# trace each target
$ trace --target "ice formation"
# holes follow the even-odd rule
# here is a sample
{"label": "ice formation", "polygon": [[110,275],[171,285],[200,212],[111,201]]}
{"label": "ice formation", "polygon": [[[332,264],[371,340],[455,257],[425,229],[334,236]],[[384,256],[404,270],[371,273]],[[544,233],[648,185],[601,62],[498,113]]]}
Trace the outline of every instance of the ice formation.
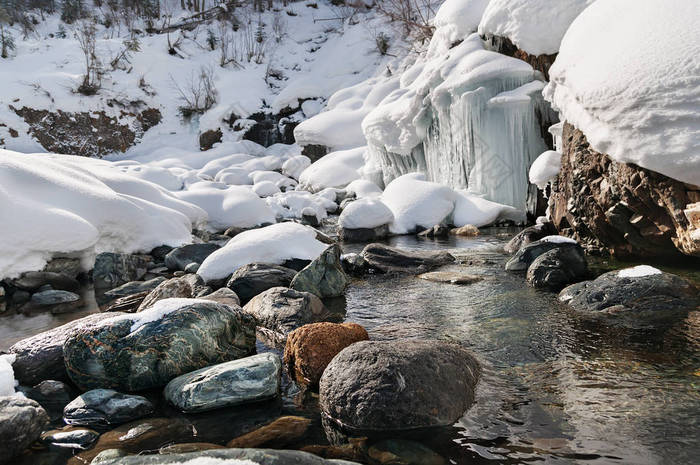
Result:
{"label": "ice formation", "polygon": [[198,274],[207,282],[225,278],[231,274],[240,267],[250,263],[259,263],[282,264],[287,260],[295,258],[310,260],[315,259],[328,245],[317,240],[315,230],[300,224],[288,222],[275,224],[262,228],[246,231],[237,235],[223,247],[207,257],[198,270]]}
{"label": "ice formation", "polygon": [[697,0],[675,0],[672,4],[655,0],[608,0],[595,2],[574,21],[563,39],[559,55],[550,70],[550,81],[543,94],[560,113],[562,118],[583,132],[594,149],[622,163],[632,163],[687,183],[700,185],[700,73],[700,29],[698,23],[700,8]]}

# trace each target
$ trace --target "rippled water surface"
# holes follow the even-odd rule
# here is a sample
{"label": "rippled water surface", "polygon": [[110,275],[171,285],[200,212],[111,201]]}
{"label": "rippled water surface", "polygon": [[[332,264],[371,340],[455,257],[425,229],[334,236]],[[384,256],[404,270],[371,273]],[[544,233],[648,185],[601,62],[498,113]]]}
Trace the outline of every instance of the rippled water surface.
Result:
{"label": "rippled water surface", "polygon": [[[346,311],[346,320],[365,325],[372,339],[426,338],[456,341],[470,348],[479,358],[484,369],[475,404],[455,426],[418,438],[426,445],[455,464],[494,463],[596,463],[655,464],[697,463],[700,451],[700,312],[696,311],[671,328],[656,333],[615,330],[583,321],[558,303],[556,295],[527,288],[523,276],[502,271],[506,258],[500,249],[513,233],[495,232],[473,239],[455,238],[445,241],[426,241],[410,237],[392,238],[390,245],[414,249],[450,249],[460,262],[442,269],[481,275],[484,280],[466,286],[429,282],[412,276],[390,277],[379,275],[353,280],[343,301],[328,304]],[[283,402],[251,408],[244,415],[250,422],[257,415],[293,413],[315,418],[315,427],[305,442],[311,444],[326,441],[318,420],[317,401],[312,395],[302,399],[293,384],[285,379]],[[241,411],[233,410],[191,417],[209,426],[198,427],[202,440],[225,443],[239,427],[230,418],[242,418]],[[2,349],[13,341],[59,323],[44,315],[38,321],[20,315],[0,318]],[[698,282],[697,269],[675,264],[673,269]],[[623,265],[592,260],[596,270]],[[359,251],[363,245],[344,246],[346,252]],[[164,407],[163,414],[180,415]],[[270,350],[260,343],[259,350]]]}

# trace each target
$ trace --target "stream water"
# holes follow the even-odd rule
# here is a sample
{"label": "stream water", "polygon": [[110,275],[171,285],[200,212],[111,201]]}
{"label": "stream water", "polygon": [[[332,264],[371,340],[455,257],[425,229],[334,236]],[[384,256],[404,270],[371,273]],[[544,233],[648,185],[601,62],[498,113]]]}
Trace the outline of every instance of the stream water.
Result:
{"label": "stream water", "polygon": [[[464,286],[425,281],[412,276],[393,277],[378,275],[353,280],[344,299],[328,304],[346,313],[346,320],[364,325],[372,339],[426,338],[457,341],[476,353],[484,368],[475,404],[456,425],[415,438],[454,464],[509,463],[610,463],[643,464],[697,463],[700,451],[700,311],[691,312],[686,319],[663,331],[648,333],[614,330],[582,320],[557,302],[556,295],[528,288],[522,275],[507,273],[502,269],[506,258],[501,249],[513,232],[496,231],[476,238],[452,238],[443,241],[421,240],[411,236],[393,238],[388,244],[409,249],[450,249],[460,262],[445,268],[484,276],[482,281]],[[303,444],[320,444],[327,440],[320,424],[316,396],[299,394],[294,384],[284,378],[282,402],[187,416],[161,405],[159,415],[185,417],[196,423],[200,441],[224,443],[264,417],[292,413],[314,418],[314,425]],[[44,315],[32,318],[13,315],[0,318],[1,350],[17,340],[63,322]],[[672,269],[700,283],[699,269],[676,264]],[[623,264],[592,260],[593,269],[601,270]],[[345,252],[359,251],[363,245],[345,245]],[[281,350],[268,348],[259,342],[258,350]]]}

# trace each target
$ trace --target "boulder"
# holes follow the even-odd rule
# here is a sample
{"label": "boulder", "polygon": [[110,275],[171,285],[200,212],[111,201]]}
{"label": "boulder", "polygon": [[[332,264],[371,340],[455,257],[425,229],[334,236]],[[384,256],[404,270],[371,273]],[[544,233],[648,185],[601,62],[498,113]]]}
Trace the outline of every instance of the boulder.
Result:
{"label": "boulder", "polygon": [[266,448],[281,449],[302,439],[310,427],[312,420],[308,418],[296,416],[285,416],[279,418],[268,424],[232,440],[227,445],[228,448]]}
{"label": "boulder", "polygon": [[564,252],[571,255],[578,254],[585,261],[585,256],[584,252],[580,245],[574,241],[560,236],[547,236],[547,237],[525,245],[518,250],[508,261],[505,266],[506,271],[525,272],[537,257],[551,250],[559,248],[572,248],[577,250]]}
{"label": "boulder", "polygon": [[154,406],[149,400],[141,396],[124,394],[110,389],[93,389],[82,394],[64,407],[64,421],[70,425],[93,426],[116,425],[132,421],[150,414],[154,411]]}
{"label": "boulder", "polygon": [[576,247],[560,247],[548,251],[537,257],[528,268],[526,276],[528,284],[535,288],[546,289],[553,291],[559,291],[566,286],[584,279],[588,273],[587,261],[581,249]]}
{"label": "boulder", "polygon": [[276,287],[259,294],[243,307],[243,311],[256,318],[258,326],[275,333],[274,340],[285,340],[288,333],[295,329],[309,323],[320,321],[331,316],[329,312],[318,297],[312,294],[282,287]]}
{"label": "boulder", "polygon": [[514,254],[521,248],[529,243],[537,241],[547,236],[558,234],[556,230],[551,222],[543,222],[527,227],[514,236],[504,247],[504,251],[509,254]]}
{"label": "boulder", "polygon": [[433,268],[445,265],[454,262],[455,258],[449,253],[442,251],[410,251],[398,249],[377,243],[366,245],[361,254],[370,267],[378,271],[385,273],[405,273],[420,274],[428,271]]}
{"label": "boulder", "polygon": [[164,261],[167,268],[171,270],[183,270],[191,263],[201,264],[207,257],[220,248],[220,245],[209,243],[200,243],[198,244],[190,244],[176,248],[169,252],[165,257]]}
{"label": "boulder", "polygon": [[10,347],[9,352],[17,355],[13,367],[15,378],[22,384],[31,386],[46,380],[59,380],[64,381],[68,379],[63,356],[63,345],[68,338],[81,331],[94,326],[101,321],[114,317],[114,313],[109,314],[100,313],[87,316],[50,330],[43,332],[22,340]]}
{"label": "boulder", "polygon": [[254,297],[271,288],[276,287],[288,287],[297,272],[291,269],[276,265],[255,263],[242,266],[234,272],[227,284],[227,287],[235,292],[241,300],[243,306]]}
{"label": "boulder", "polygon": [[0,396],[0,445],[2,445],[2,453],[0,453],[0,464],[13,463],[12,459],[23,451],[39,438],[42,431],[49,421],[49,417],[45,411],[36,401],[15,395],[16,396]]}
{"label": "boulder", "polygon": [[72,388],[63,382],[54,380],[47,380],[41,382],[33,387],[24,387],[20,386],[19,389],[25,396],[39,403],[46,411],[52,421],[62,418],[64,407],[75,398],[75,394]]}
{"label": "boulder", "polygon": [[170,298],[193,298],[211,292],[210,288],[205,286],[204,282],[200,276],[194,274],[190,274],[180,277],[172,278],[162,282],[155,288],[144,298],[137,311],[142,311],[151,307],[158,301]]}
{"label": "boulder", "polygon": [[41,442],[50,448],[61,449],[79,449],[84,450],[90,448],[99,437],[99,433],[91,429],[78,427],[67,427],[62,429],[49,430],[41,434]]}
{"label": "boulder", "polygon": [[164,299],[145,311],[134,314],[124,314],[117,318],[101,321],[90,327],[72,334],[64,344],[63,353],[67,371],[72,381],[83,389],[110,388],[122,391],[136,391],[162,386],[179,375],[207,366],[243,357],[255,351],[255,320],[238,309],[213,302],[190,299]]}
{"label": "boulder", "polygon": [[357,243],[374,241],[385,238],[389,236],[389,226],[387,224],[372,228],[356,228],[352,229],[348,228],[338,227],[338,234],[341,241],[348,243]]}
{"label": "boulder", "polygon": [[207,300],[234,307],[240,306],[240,302],[239,298],[235,292],[230,289],[226,288],[222,288],[212,293],[204,295],[197,298],[204,300]]}
{"label": "boulder", "polygon": [[103,294],[101,300],[104,303],[121,298],[131,296],[135,294],[139,294],[145,291],[150,292],[167,279],[163,277],[157,277],[146,281],[135,281],[129,282],[108,291]]}
{"label": "boulder", "polygon": [[30,301],[23,305],[20,311],[26,314],[43,311],[48,311],[53,314],[67,313],[78,309],[84,306],[84,302],[80,295],[68,291],[56,290],[45,290],[32,295]]}
{"label": "boulder", "polygon": [[76,292],[80,289],[80,283],[75,279],[62,273],[42,271],[24,272],[21,277],[11,281],[12,286],[27,291],[33,292],[46,285],[50,285],[52,289]]}
{"label": "boulder", "polygon": [[318,385],[320,379],[326,367],[339,352],[353,343],[369,339],[367,332],[362,326],[354,323],[344,323],[340,324],[325,322],[308,324],[291,332],[288,336],[284,352],[284,362],[290,375],[300,384],[314,387]]}
{"label": "boulder", "polygon": [[181,410],[188,413],[206,411],[269,399],[278,395],[280,387],[281,371],[281,363],[278,356],[272,353],[264,353],[204,368],[179,376],[168,383],[164,390],[164,395],[167,400]]}
{"label": "boulder", "polygon": [[567,304],[574,310],[583,315],[603,321],[607,324],[636,328],[651,327],[664,327],[686,317],[689,311],[695,310],[700,303],[700,296],[696,287],[688,281],[676,275],[664,272],[648,266],[642,266],[604,273],[594,280],[581,282],[564,288],[559,295],[559,300]]}
{"label": "boulder", "polygon": [[355,276],[362,276],[369,270],[369,265],[361,255],[357,253],[349,253],[341,255],[341,264],[345,272],[350,275]]}
{"label": "boulder", "polygon": [[[58,273],[71,278],[76,279],[84,271],[81,262],[80,258],[57,257],[50,260],[44,267],[43,271],[45,272]],[[68,291],[72,289],[64,289]]]}
{"label": "boulder", "polygon": [[468,224],[461,227],[451,229],[449,233],[451,235],[467,237],[477,237],[480,233],[479,229],[475,225]]}
{"label": "boulder", "polygon": [[300,291],[311,293],[321,298],[337,297],[343,294],[348,283],[347,277],[343,271],[340,258],[341,254],[341,248],[336,244],[329,247],[301,271],[297,273],[291,283],[290,288]]}
{"label": "boulder", "polygon": [[323,415],[347,432],[369,435],[385,432],[451,425],[459,419],[474,401],[475,391],[480,373],[479,363],[470,352],[457,345],[440,342],[407,339],[388,341],[362,341],[351,345],[339,353],[326,368],[320,381],[320,405]]}
{"label": "boulder", "polygon": [[106,252],[98,254],[96,258],[92,275],[94,284],[96,290],[106,290],[114,288],[131,281],[136,281],[142,278],[147,271],[150,257],[137,255]]}

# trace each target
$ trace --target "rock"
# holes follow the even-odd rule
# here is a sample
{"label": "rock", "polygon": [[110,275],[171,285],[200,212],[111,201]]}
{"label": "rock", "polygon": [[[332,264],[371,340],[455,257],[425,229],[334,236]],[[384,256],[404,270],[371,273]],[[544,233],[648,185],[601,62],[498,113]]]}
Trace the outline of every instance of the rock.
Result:
{"label": "rock", "polygon": [[52,289],[76,292],[80,289],[80,283],[75,279],[69,276],[59,273],[43,271],[24,272],[21,277],[11,281],[12,286],[27,291],[33,292],[45,285],[50,285]]}
{"label": "rock", "polygon": [[92,275],[94,283],[95,289],[112,289],[128,282],[140,280],[147,271],[149,260],[144,256],[106,252],[97,255]]}
{"label": "rock", "polygon": [[123,449],[106,449],[99,453],[90,461],[90,465],[102,464],[111,460],[129,455],[127,451]]}
{"label": "rock", "polygon": [[28,291],[16,290],[12,295],[12,302],[17,305],[22,304],[27,302],[31,299],[31,295]]}
{"label": "rock", "polygon": [[440,271],[436,272],[431,272],[420,274],[418,277],[425,280],[436,282],[465,285],[472,284],[483,280],[482,276],[458,272]]}
{"label": "rock", "polygon": [[217,143],[221,142],[223,134],[220,128],[215,129],[211,129],[203,132],[199,135],[199,140],[200,150],[205,151],[210,149]]}
{"label": "rock", "polygon": [[[507,37],[498,35],[486,34],[481,37],[488,45],[488,49],[497,51],[499,53],[519,59],[528,63],[536,70],[540,71],[544,76],[545,80],[549,80],[549,69],[555,61],[557,54],[544,54],[536,55],[530,54],[519,48]],[[545,128],[554,123],[552,122],[543,126]]]}
{"label": "rock", "polygon": [[425,446],[417,442],[401,439],[388,439],[377,442],[369,448],[368,453],[369,457],[378,464],[399,465],[448,465],[446,459]]}
{"label": "rock", "polygon": [[165,257],[168,253],[174,249],[174,247],[166,245],[161,245],[153,249],[148,253],[158,262],[164,262]]}
{"label": "rock", "polygon": [[42,443],[52,448],[65,449],[80,449],[84,450],[89,448],[99,438],[99,433],[91,429],[86,428],[69,427],[62,429],[50,430],[43,433],[40,438]]}
{"label": "rock", "polygon": [[[291,269],[297,272],[300,271],[311,263],[311,260],[295,258],[287,260],[282,264],[283,267]],[[318,234],[317,237],[318,240]]]}
{"label": "rock", "polygon": [[39,311],[49,311],[53,314],[67,313],[78,309],[84,306],[84,302],[79,295],[71,292],[58,290],[46,290],[33,294],[29,302],[24,305],[20,310],[23,313],[28,314]]}
{"label": "rock", "polygon": [[181,410],[188,413],[206,411],[269,399],[278,395],[280,387],[281,369],[281,363],[278,356],[272,353],[264,353],[208,367],[179,376],[168,383],[164,390],[164,395],[167,400]]}
{"label": "rock", "polygon": [[449,236],[450,232],[450,228],[445,225],[434,225],[434,226],[418,233],[418,237],[433,238],[445,238]]}
{"label": "rock", "polygon": [[468,237],[474,237],[480,235],[479,229],[475,226],[469,224],[458,228],[454,228],[449,231],[449,234],[452,235]]}
{"label": "rock", "polygon": [[604,273],[594,280],[581,282],[564,288],[559,295],[559,300],[566,303],[574,310],[588,317],[602,320],[607,324],[636,328],[649,327],[653,328],[662,327],[686,317],[688,311],[696,309],[700,302],[700,296],[696,287],[681,277],[645,266]]}
{"label": "rock", "polygon": [[318,227],[320,223],[317,216],[316,212],[313,208],[307,207],[302,210],[301,223],[314,227]]}
{"label": "rock", "polygon": [[227,287],[235,292],[241,300],[241,303],[244,305],[257,295],[273,287],[288,287],[296,274],[295,270],[275,265],[256,263],[242,266],[234,272],[227,284]]}
{"label": "rock", "polygon": [[205,285],[201,277],[194,274],[190,274],[180,277],[176,277],[162,282],[144,298],[137,311],[141,312],[153,306],[158,301],[169,298],[193,298],[211,292],[211,289]]}
{"label": "rock", "polygon": [[551,250],[559,248],[572,248],[577,250],[569,252],[563,252],[572,256],[576,253],[585,260],[584,252],[580,245],[574,241],[568,242],[550,241],[543,239],[525,245],[518,250],[509,260],[504,267],[508,271],[526,271],[537,257]]}
{"label": "rock", "polygon": [[22,340],[10,347],[9,352],[17,355],[13,367],[15,378],[23,385],[34,385],[45,380],[59,380],[64,381],[68,379],[63,357],[63,344],[69,337],[106,319],[113,318],[114,314],[106,314],[100,313],[90,315]]}
{"label": "rock", "polygon": [[52,421],[62,418],[64,407],[75,398],[75,394],[72,388],[63,382],[54,380],[45,380],[31,388],[20,386],[19,390],[27,397],[39,403],[46,411]]}
{"label": "rock", "polygon": [[94,389],[84,393],[64,407],[64,421],[70,425],[95,426],[102,426],[111,424],[116,425],[132,421],[150,414],[154,411],[154,406],[149,400],[141,396],[124,394],[110,389]]}
{"label": "rock", "polygon": [[366,447],[367,438],[348,438],[348,444],[334,445],[316,445],[304,446],[299,450],[311,453],[320,457],[331,459],[340,459],[360,462],[361,463],[367,463],[367,445]]}
{"label": "rock", "polygon": [[275,333],[274,340],[284,340],[289,332],[308,323],[320,321],[331,316],[329,312],[318,297],[312,294],[282,287],[275,287],[264,292],[255,297],[242,310],[255,317],[258,325]]}
{"label": "rock", "polygon": [[558,234],[556,230],[551,222],[545,222],[543,223],[539,223],[524,229],[514,236],[504,247],[504,251],[509,254],[514,254],[521,248],[529,243],[537,241],[547,236]]}
{"label": "rock", "polygon": [[240,300],[235,292],[227,288],[222,288],[212,293],[197,298],[207,300],[234,307],[238,307],[240,304]]}
{"label": "rock", "polygon": [[324,415],[348,432],[368,434],[399,430],[453,425],[473,403],[480,370],[477,360],[466,350],[456,345],[434,341],[409,340],[365,341],[354,343],[339,353],[326,368],[320,381],[320,406]]}
{"label": "rock", "polygon": [[528,284],[536,288],[543,289],[547,289],[558,292],[565,286],[579,281],[586,278],[588,272],[587,261],[581,248],[573,247],[560,247],[548,251],[537,257],[528,268],[526,276]]}
{"label": "rock", "polygon": [[196,263],[190,263],[184,268],[184,272],[187,273],[192,274],[197,272],[200,266],[200,264]]}
{"label": "rock", "polygon": [[115,300],[104,308],[103,312],[119,312],[132,313],[136,312],[143,301],[150,293],[152,291],[145,291],[139,293],[119,298]]}
{"label": "rock", "polygon": [[346,273],[355,276],[362,276],[367,273],[369,266],[368,264],[360,254],[356,253],[349,253],[341,255],[341,264],[343,268]]}
{"label": "rock", "polygon": [[[83,267],[79,258],[58,257],[52,259],[45,265],[43,270],[44,272],[57,273],[76,280],[83,271]],[[63,289],[67,291],[72,289]]]}
{"label": "rock", "polygon": [[224,233],[224,235],[230,238],[232,238],[244,231],[246,230],[244,228],[236,227],[229,227]]}
{"label": "rock", "polygon": [[372,228],[359,228],[351,229],[338,227],[338,234],[341,241],[349,243],[358,243],[375,241],[389,236],[389,228],[387,224]]}
{"label": "rock", "polygon": [[109,388],[130,392],[162,386],[179,375],[207,366],[243,357],[255,351],[255,320],[238,309],[212,302],[183,299],[164,300],[144,313],[124,314],[122,318],[103,321],[71,335],[65,343],[63,349],[65,364],[71,380],[82,389]]}
{"label": "rock", "polygon": [[206,464],[219,464],[292,465],[358,465],[357,463],[343,460],[330,460],[321,458],[305,452],[293,450],[251,449],[222,449],[220,450],[209,450],[193,453],[161,455],[148,455],[128,456],[101,463],[105,465],[174,465],[199,463]]}
{"label": "rock", "polygon": [[454,262],[455,258],[449,253],[442,251],[411,251],[403,250],[376,243],[366,245],[361,254],[370,267],[384,273],[406,273],[421,274],[433,268]]}
{"label": "rock", "polygon": [[354,323],[344,323],[340,324],[325,322],[308,324],[291,332],[288,336],[284,352],[284,362],[290,375],[300,384],[316,387],[325,369],[332,359],[342,350],[353,343],[369,339],[367,332],[362,326]]}
{"label": "rock", "polygon": [[0,456],[0,463],[12,463],[11,459],[23,451],[39,438],[42,431],[49,421],[49,417],[43,408],[33,400],[14,395],[16,396],[0,396],[0,442],[2,449]]}
{"label": "rock", "polygon": [[166,255],[164,261],[169,270],[184,270],[185,267],[191,263],[201,264],[207,257],[220,248],[218,245],[209,243],[202,243],[198,244],[190,244],[183,246],[174,249]]}
{"label": "rock", "polygon": [[191,443],[184,443],[168,445],[160,448],[158,452],[162,455],[177,454],[185,453],[198,452],[207,450],[220,449],[224,449],[225,447],[221,445],[217,444],[200,442],[195,442]]}
{"label": "rock", "polygon": [[336,297],[343,294],[348,283],[348,279],[343,270],[340,262],[341,250],[337,243],[329,247],[295,276],[291,283],[290,288],[300,291],[311,293],[321,298]]}
{"label": "rock", "polygon": [[157,277],[146,281],[132,281],[110,290],[104,293],[102,301],[106,303],[107,302],[121,298],[130,296],[142,293],[146,291],[150,292],[167,279],[163,277]]}
{"label": "rock", "polygon": [[285,416],[277,419],[271,423],[230,441],[226,447],[231,448],[262,448],[281,449],[300,440],[305,435],[313,420],[304,417],[294,416]]}

